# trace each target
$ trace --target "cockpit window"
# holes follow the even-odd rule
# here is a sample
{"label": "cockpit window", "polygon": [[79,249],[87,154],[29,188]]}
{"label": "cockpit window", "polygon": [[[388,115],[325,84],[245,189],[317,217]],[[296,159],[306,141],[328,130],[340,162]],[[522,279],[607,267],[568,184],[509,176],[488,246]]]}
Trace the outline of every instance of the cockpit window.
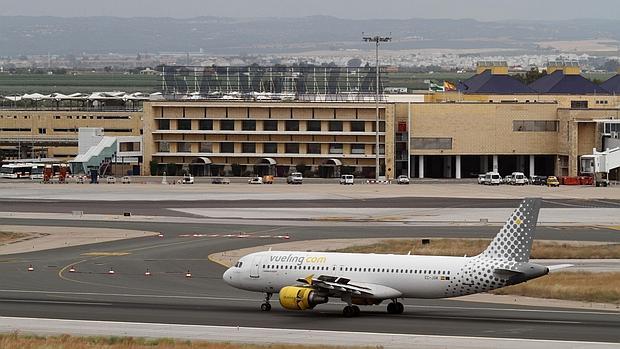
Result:
{"label": "cockpit window", "polygon": [[235,267],[240,268],[242,267],[243,263],[244,262],[240,262],[240,261],[236,263],[235,266]]}

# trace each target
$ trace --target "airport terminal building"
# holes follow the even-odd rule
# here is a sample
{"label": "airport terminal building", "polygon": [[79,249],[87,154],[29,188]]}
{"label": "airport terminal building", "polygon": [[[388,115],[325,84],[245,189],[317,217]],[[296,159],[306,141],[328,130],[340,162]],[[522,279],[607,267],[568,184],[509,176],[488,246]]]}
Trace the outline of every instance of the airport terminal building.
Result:
{"label": "airport terminal building", "polygon": [[[62,157],[77,153],[77,127],[101,127],[107,135],[142,136],[140,174],[151,175],[192,173],[197,176],[243,176],[269,174],[282,177],[295,170],[303,172],[308,176],[329,177],[352,173],[359,177],[375,178],[376,109],[374,100],[345,100],[233,100],[215,99],[193,100],[145,100],[138,110],[66,111],[1,109],[0,116],[3,131],[1,139],[6,147],[15,148],[14,142],[39,144],[46,149],[46,155]],[[384,96],[379,104],[380,174],[389,179],[402,175],[423,178],[465,178],[493,170],[503,175],[518,171],[531,175],[579,176],[579,158],[592,152],[620,146],[620,74],[597,86],[581,75],[578,67],[564,64],[550,64],[547,75],[527,86],[510,76],[505,65],[482,61],[475,76],[458,83],[457,91]]]}

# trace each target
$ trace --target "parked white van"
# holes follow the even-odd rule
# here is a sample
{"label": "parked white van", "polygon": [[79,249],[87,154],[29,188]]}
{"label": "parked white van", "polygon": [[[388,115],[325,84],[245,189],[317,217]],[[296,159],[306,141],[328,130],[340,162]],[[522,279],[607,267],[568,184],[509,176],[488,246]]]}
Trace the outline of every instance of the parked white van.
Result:
{"label": "parked white van", "polygon": [[352,175],[341,175],[339,182],[339,184],[346,185],[353,185],[354,183],[354,176]]}
{"label": "parked white van", "polygon": [[524,185],[528,183],[527,177],[521,172],[513,172],[511,176],[512,178],[511,184],[514,185]]}
{"label": "parked white van", "polygon": [[502,182],[502,178],[500,174],[496,172],[487,172],[485,176],[485,180],[484,184],[487,185],[500,185]]}

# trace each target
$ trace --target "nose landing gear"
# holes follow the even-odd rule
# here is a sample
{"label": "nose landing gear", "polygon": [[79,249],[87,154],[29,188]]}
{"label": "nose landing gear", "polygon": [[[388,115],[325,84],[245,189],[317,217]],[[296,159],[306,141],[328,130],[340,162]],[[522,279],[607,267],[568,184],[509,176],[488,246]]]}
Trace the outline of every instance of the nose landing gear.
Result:
{"label": "nose landing gear", "polygon": [[269,301],[273,294],[271,293],[266,293],[265,302],[261,304],[261,311],[270,311],[271,309],[271,305]]}

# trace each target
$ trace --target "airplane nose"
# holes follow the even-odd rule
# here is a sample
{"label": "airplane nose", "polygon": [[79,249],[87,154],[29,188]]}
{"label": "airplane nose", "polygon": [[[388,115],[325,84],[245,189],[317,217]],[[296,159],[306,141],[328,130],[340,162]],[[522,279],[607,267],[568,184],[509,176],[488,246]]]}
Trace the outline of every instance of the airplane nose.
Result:
{"label": "airplane nose", "polygon": [[233,280],[233,273],[231,268],[230,268],[226,270],[223,275],[223,279],[227,284],[231,284]]}

